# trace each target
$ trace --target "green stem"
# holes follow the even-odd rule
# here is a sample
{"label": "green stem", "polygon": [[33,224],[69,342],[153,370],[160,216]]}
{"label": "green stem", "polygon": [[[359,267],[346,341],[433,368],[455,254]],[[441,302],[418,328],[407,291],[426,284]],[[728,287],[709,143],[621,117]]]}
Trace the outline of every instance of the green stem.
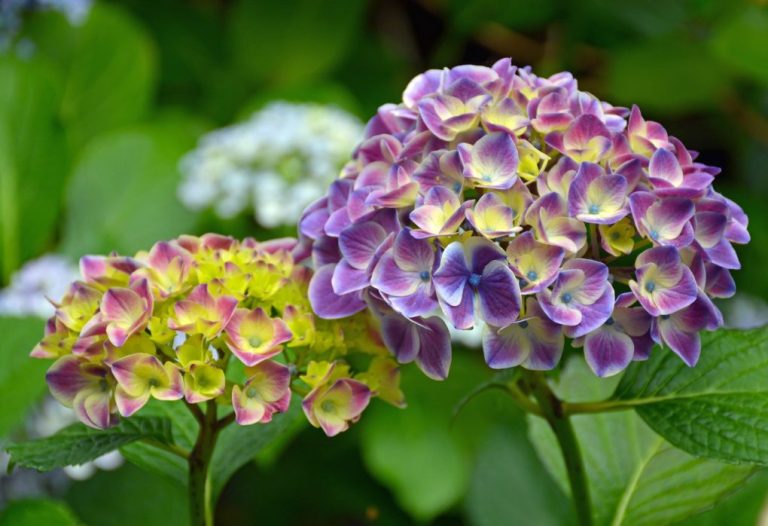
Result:
{"label": "green stem", "polygon": [[214,522],[213,515],[213,507],[209,469],[219,430],[222,428],[217,425],[217,409],[215,401],[211,400],[207,403],[206,413],[199,412],[204,416],[200,420],[200,427],[197,440],[188,458],[189,474],[189,486],[188,490],[190,511],[190,526],[213,526]]}
{"label": "green stem", "polygon": [[570,486],[572,498],[576,511],[578,522],[581,526],[592,526],[591,505],[585,470],[578,442],[568,415],[564,413],[562,401],[551,391],[544,376],[539,372],[527,371],[525,378],[535,399],[537,400],[543,416],[553,430],[563,455]]}
{"label": "green stem", "polygon": [[599,260],[600,256],[600,250],[598,241],[598,237],[597,228],[595,224],[591,223],[589,225],[589,234],[592,256],[595,260]]}

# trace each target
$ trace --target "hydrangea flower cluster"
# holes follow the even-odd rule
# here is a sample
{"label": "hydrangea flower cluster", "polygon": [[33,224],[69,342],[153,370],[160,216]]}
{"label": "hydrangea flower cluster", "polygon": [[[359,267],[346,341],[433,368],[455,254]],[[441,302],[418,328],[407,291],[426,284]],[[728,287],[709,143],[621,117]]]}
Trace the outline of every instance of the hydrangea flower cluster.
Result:
{"label": "hydrangea flower cluster", "polygon": [[[188,405],[211,401],[232,406],[237,424],[269,423],[275,413],[287,411],[294,392],[303,397],[302,407],[310,423],[332,437],[357,420],[374,395],[397,406],[404,406],[398,368],[379,338],[372,316],[366,312],[340,322],[314,318],[306,295],[312,271],[301,262],[306,258],[296,240],[286,239],[260,243],[250,238],[240,242],[225,236],[209,234],[199,237],[186,236],[154,245],[149,252],[139,252],[135,257],[107,256],[86,256],[79,262],[83,280],[72,283],[48,322],[45,336],[32,352],[33,357],[55,359],[45,378],[55,399],[74,409],[81,422],[96,428],[106,428],[140,410],[152,398],[165,401],[184,400]],[[347,359],[354,355],[354,365]]]}
{"label": "hydrangea flower cluster", "polygon": [[544,370],[557,366],[567,338],[583,349],[590,366],[599,377],[617,374],[632,361],[647,358],[654,343],[670,348],[692,367],[700,354],[699,331],[719,327],[723,319],[711,299],[732,296],[736,287],[729,271],[740,268],[732,243],[748,243],[747,218],[740,207],[711,188],[719,169],[695,161],[697,156],[656,122],[645,120],[639,109],[614,107],[579,89],[569,72],[541,78],[503,58],[491,67],[468,65],[422,73],[408,84],[401,104],[385,104],[367,124],[365,138],[326,195],[308,207],[300,221],[301,235],[309,242],[317,270],[310,285],[311,302],[318,316],[330,319],[351,315],[369,306],[381,318],[385,344],[403,362],[415,360],[429,377],[444,378],[448,372],[451,354],[446,322],[456,329],[469,329],[484,322],[483,351],[489,367],[500,369],[516,366]]}
{"label": "hydrangea flower cluster", "polygon": [[257,221],[266,228],[295,224],[305,206],[322,195],[334,179],[363,133],[362,123],[354,116],[338,108],[316,104],[299,104],[284,102],[274,102],[254,114],[248,121],[214,131],[202,137],[197,148],[182,159],[180,167],[184,177],[179,188],[179,197],[186,206],[194,210],[201,210],[212,207],[215,213],[224,219],[233,217],[247,210],[252,210]]}

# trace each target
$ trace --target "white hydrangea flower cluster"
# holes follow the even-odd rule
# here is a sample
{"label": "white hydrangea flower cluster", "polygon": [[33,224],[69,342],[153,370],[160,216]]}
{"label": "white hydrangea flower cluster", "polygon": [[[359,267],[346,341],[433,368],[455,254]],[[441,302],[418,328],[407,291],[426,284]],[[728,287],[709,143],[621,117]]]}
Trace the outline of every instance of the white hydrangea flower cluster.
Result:
{"label": "white hydrangea flower cluster", "polygon": [[183,177],[179,190],[179,198],[187,207],[196,211],[211,208],[221,218],[231,218],[247,210],[253,210],[258,223],[269,228],[296,222],[305,206],[324,194],[326,188],[335,178],[363,134],[363,125],[355,116],[333,106],[305,103],[301,104],[278,101],[271,103],[256,113],[247,121],[211,132],[202,137],[196,149],[188,154],[179,162]]}
{"label": "white hydrangea flower cluster", "polygon": [[0,291],[0,316],[18,317],[33,316],[46,319],[53,315],[54,307],[49,300],[57,301],[63,297],[69,284],[78,278],[79,274],[78,267],[63,256],[50,254],[25,263],[20,270],[13,275],[8,287]]}

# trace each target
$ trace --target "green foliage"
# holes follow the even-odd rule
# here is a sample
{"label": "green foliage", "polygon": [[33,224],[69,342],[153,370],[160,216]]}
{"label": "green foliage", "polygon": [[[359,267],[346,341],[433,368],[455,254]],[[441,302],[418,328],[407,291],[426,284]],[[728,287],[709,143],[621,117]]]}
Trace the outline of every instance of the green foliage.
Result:
{"label": "green foliage", "polygon": [[570,510],[571,505],[563,492],[552,479],[537,456],[522,427],[499,426],[489,434],[485,443],[476,457],[465,501],[466,514],[473,526],[523,525],[550,526],[563,526],[573,523],[573,514]]}
{"label": "green foliage", "polygon": [[10,445],[7,449],[11,457],[11,463],[43,471],[48,471],[53,469],[70,465],[79,465],[97,458],[126,444],[139,440],[149,440],[163,444],[172,444],[171,423],[166,419],[143,417],[136,417],[129,419],[124,419],[117,426],[104,430],[96,430],[79,423],[71,425],[52,436],[22,443]]}
{"label": "green foliage", "polygon": [[196,217],[183,207],[175,196],[179,178],[177,164],[180,156],[191,148],[200,126],[197,121],[179,117],[176,121],[158,123],[102,136],[89,144],[75,168],[67,193],[68,212],[63,241],[64,249],[75,257],[87,253],[107,253],[113,250],[130,255],[141,249],[146,249],[158,240],[167,239],[192,231]]}
{"label": "green foliage", "polygon": [[612,102],[624,104],[637,104],[646,111],[662,111],[668,113],[681,113],[710,107],[720,96],[727,85],[727,79],[719,68],[714,65],[711,57],[702,52],[701,44],[679,36],[675,35],[668,38],[648,41],[625,49],[616,50],[611,59],[607,82],[607,91]]}
{"label": "green foliage", "polygon": [[66,501],[82,520],[89,526],[185,526],[189,524],[186,488],[182,485],[129,464],[113,471],[100,471],[87,480],[73,483],[65,494]]}
{"label": "green foliage", "polygon": [[39,254],[50,241],[60,209],[61,196],[68,163],[65,137],[56,117],[61,94],[55,77],[39,62],[21,62],[14,58],[0,55],[0,282],[5,281],[21,262]]}
{"label": "green foliage", "polygon": [[0,526],[38,526],[42,525],[61,526],[79,526],[83,525],[66,505],[57,501],[40,499],[17,500],[9,504],[7,508],[0,513]]}
{"label": "green foliage", "polygon": [[18,426],[31,406],[46,390],[44,374],[51,362],[43,360],[31,360],[28,355],[32,348],[39,339],[43,329],[43,321],[36,319],[0,318],[0,334],[4,335],[0,348],[0,400],[2,400],[2,411],[0,411],[0,437],[4,437]]}
{"label": "green foliage", "polygon": [[[187,462],[179,456],[146,443],[134,442],[123,446],[120,450],[122,455],[130,462],[148,471],[168,477],[186,487],[188,474]],[[188,451],[192,449],[198,433],[199,425],[182,401],[172,402],[152,400],[137,414],[142,417],[166,419],[171,422],[172,437],[175,444]]]}
{"label": "green foliage", "polygon": [[150,37],[138,23],[121,10],[111,5],[99,3],[94,6],[82,27],[73,27],[63,21],[60,15],[46,17],[30,28],[29,36],[39,48],[39,54],[51,63],[62,79],[63,94],[59,111],[73,146],[79,147],[98,134],[138,121],[145,115],[154,91],[156,63],[155,54]]}
{"label": "green foliage", "polygon": [[750,5],[729,17],[718,27],[711,42],[712,52],[725,64],[735,71],[768,86],[768,13],[765,8],[761,8],[756,5]]}
{"label": "green foliage", "polygon": [[768,329],[761,328],[749,331],[723,330],[702,335],[702,355],[696,367],[690,369],[671,351],[656,350],[648,361],[632,365],[625,374],[613,398],[636,407],[638,413],[650,427],[674,445],[694,455],[738,463],[768,464],[768,444],[764,439],[768,429]]}
{"label": "green foliage", "polygon": [[402,386],[408,397],[408,408],[404,411],[380,403],[367,410],[362,423],[362,444],[364,459],[372,474],[392,489],[400,505],[417,519],[426,520],[434,517],[457,503],[469,486],[472,474],[472,461],[477,450],[485,444],[486,436],[496,425],[522,426],[523,422],[511,401],[499,392],[478,397],[453,418],[454,409],[472,388],[490,377],[490,371],[473,356],[461,351],[454,353],[452,369],[461,373],[450,375],[445,382],[434,382],[414,368],[404,368]]}
{"label": "green foliage", "polygon": [[212,460],[211,482],[214,499],[218,496],[231,476],[241,467],[254,459],[261,450],[280,438],[283,434],[290,430],[297,420],[304,418],[301,408],[300,400],[294,397],[288,411],[274,416],[271,422],[267,425],[257,425],[245,426],[231,425],[222,431],[217,443]]}
{"label": "green foliage", "polygon": [[[673,447],[655,434],[631,410],[619,413],[606,413],[574,416],[573,422],[586,468],[595,525],[641,525],[670,524],[710,508],[720,500],[741,486],[755,469],[749,466],[736,466],[694,457]],[[571,403],[599,399],[609,393],[615,381],[598,379],[591,372],[581,358],[573,358],[568,364],[557,386],[558,395]],[[568,486],[563,461],[554,436],[544,421],[535,417],[530,417],[531,440],[555,477],[567,492]]]}
{"label": "green foliage", "polygon": [[[212,495],[216,498],[234,473],[241,467],[255,458],[261,451],[274,446],[283,436],[290,433],[297,420],[303,420],[299,399],[294,399],[287,413],[275,415],[270,425],[237,426],[233,424],[224,429],[219,436],[211,465]],[[122,454],[131,462],[147,470],[167,476],[186,486],[188,469],[186,462],[176,455],[145,443],[133,443],[121,448]],[[171,423],[174,443],[186,450],[191,450],[194,445],[199,427],[197,422],[181,401],[173,403],[153,401],[140,411],[140,415],[145,418],[161,418]]]}
{"label": "green foliage", "polygon": [[352,39],[357,33],[365,7],[365,2],[354,0],[321,1],[313,0],[287,0],[279,2],[253,2],[242,0],[235,5],[232,20],[232,48],[236,63],[255,80],[269,84],[289,84],[307,80],[327,72],[342,59]]}

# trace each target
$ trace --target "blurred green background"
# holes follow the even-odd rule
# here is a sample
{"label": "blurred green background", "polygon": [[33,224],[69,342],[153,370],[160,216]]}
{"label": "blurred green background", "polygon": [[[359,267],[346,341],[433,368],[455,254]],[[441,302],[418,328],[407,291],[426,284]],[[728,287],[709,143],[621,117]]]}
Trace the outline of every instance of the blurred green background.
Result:
{"label": "blurred green background", "polygon": [[[504,55],[544,76],[565,69],[575,73],[581,88],[618,105],[639,104],[646,117],[660,122],[706,162],[723,168],[715,187],[742,205],[750,216],[751,244],[739,249],[744,269],[734,274],[747,307],[739,310],[738,324],[758,318],[768,296],[768,210],[768,2],[737,0],[579,0],[419,0],[239,0],[95,1],[83,21],[73,24],[58,9],[40,8],[40,2],[0,0],[0,269],[2,286],[25,261],[53,251],[76,259],[85,253],[132,252],[178,234],[214,231],[263,237],[291,232],[291,228],[268,233],[247,219],[224,220],[185,209],[178,200],[179,160],[205,132],[239,121],[272,99],[332,103],[367,120],[381,103],[397,102],[408,80],[425,69],[466,63],[489,64]],[[406,412],[375,404],[351,432],[331,441],[314,429],[301,429],[279,457],[254,463],[237,474],[224,493],[217,513],[222,524],[305,525],[424,524],[490,526],[510,524],[558,524],[567,522],[568,504],[526,441],[525,421],[503,394],[483,393],[453,419],[454,406],[489,374],[476,352],[458,351],[448,385],[437,385],[409,367],[403,380],[410,407]],[[21,501],[9,504],[0,524],[172,525],[185,523],[184,492],[172,483],[128,465],[62,486],[45,483],[42,495],[54,496],[56,502]],[[43,321],[4,319],[0,321],[0,441],[23,434],[26,417],[44,393],[43,374],[47,364],[27,360],[26,354],[42,333]],[[768,492],[768,476],[757,474],[745,490],[688,524],[756,524]]]}

